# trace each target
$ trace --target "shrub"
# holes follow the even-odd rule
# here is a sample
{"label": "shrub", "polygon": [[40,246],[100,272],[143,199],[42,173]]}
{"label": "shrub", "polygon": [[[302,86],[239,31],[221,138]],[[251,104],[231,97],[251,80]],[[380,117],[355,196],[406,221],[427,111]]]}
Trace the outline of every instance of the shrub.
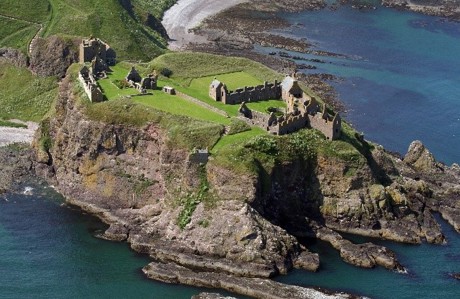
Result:
{"label": "shrub", "polygon": [[245,147],[253,150],[256,151],[271,155],[275,155],[278,154],[278,149],[276,139],[270,136],[262,135],[261,136],[257,136],[246,143]]}
{"label": "shrub", "polygon": [[251,127],[245,122],[239,119],[233,118],[231,121],[230,128],[228,134],[228,135],[232,135],[243,132],[251,130]]}
{"label": "shrub", "polygon": [[169,68],[164,67],[160,69],[160,74],[164,76],[169,78],[173,73]]}
{"label": "shrub", "polygon": [[114,85],[115,85],[120,89],[129,88],[130,86],[127,80],[125,79],[121,79],[123,80],[114,80],[112,81]]}

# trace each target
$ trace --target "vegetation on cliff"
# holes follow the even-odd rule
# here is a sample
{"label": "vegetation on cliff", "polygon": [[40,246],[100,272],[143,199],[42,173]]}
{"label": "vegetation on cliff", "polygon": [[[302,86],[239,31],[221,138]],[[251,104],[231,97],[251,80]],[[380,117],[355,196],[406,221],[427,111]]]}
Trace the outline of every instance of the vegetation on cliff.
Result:
{"label": "vegetation on cliff", "polygon": [[[149,60],[166,51],[166,40],[160,33],[162,24],[158,21],[162,16],[163,12],[175,2],[171,0],[152,1],[134,0],[103,0],[99,1],[81,0],[77,2],[68,0],[35,0],[31,10],[30,1],[13,1],[8,0],[0,2],[0,42],[0,47],[8,46],[18,48],[26,52],[29,43],[38,32],[40,36],[47,37],[54,35],[59,35],[77,37],[97,36],[108,42],[111,46],[115,48],[120,58]],[[44,30],[39,31],[42,25]]]}
{"label": "vegetation on cliff", "polygon": [[[0,118],[19,118],[23,120],[39,121],[46,114],[57,94],[57,78],[48,75],[64,76],[66,67],[75,59],[78,50],[75,44],[76,39],[93,35],[102,38],[115,48],[120,59],[149,60],[167,51],[165,38],[159,21],[167,8],[174,4],[174,0],[147,1],[141,0],[108,0],[96,1],[82,0],[77,2],[66,0],[36,0],[31,8],[30,1],[5,0],[0,2],[0,48],[12,48],[20,50],[22,54],[12,59],[8,58],[9,52],[6,59],[0,57],[0,103],[3,107],[0,113]],[[33,47],[28,48],[32,38],[47,38],[35,40]],[[33,74],[26,68],[29,63]],[[23,54],[29,54],[29,59]]]}
{"label": "vegetation on cliff", "polygon": [[0,105],[3,109],[0,109],[0,118],[8,119],[17,118],[25,120],[39,121],[48,111],[57,94],[57,86],[55,77],[42,77],[34,76],[30,71],[25,68],[15,66],[7,62],[0,60]]}

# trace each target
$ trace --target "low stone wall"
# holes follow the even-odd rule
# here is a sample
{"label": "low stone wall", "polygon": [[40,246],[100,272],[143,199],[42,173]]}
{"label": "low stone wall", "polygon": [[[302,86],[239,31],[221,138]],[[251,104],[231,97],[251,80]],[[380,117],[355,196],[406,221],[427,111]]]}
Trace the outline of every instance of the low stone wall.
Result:
{"label": "low stone wall", "polygon": [[300,114],[295,116],[291,115],[284,121],[283,121],[272,127],[271,132],[276,134],[281,135],[292,133],[304,128],[308,127],[309,123],[308,116],[304,114]]}
{"label": "low stone wall", "polygon": [[83,75],[81,71],[80,70],[78,77],[88,97],[91,102],[102,102],[103,100],[103,94],[99,87],[98,86],[96,81],[94,77],[90,74],[86,77]]}

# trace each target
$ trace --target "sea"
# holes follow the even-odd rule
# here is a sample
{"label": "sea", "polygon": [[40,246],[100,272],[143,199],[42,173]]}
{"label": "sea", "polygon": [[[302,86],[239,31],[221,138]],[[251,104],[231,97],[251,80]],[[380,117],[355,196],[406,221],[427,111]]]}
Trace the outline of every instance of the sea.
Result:
{"label": "sea", "polygon": [[[388,149],[404,153],[412,140],[419,139],[430,149],[439,160],[449,163],[460,162],[460,24],[439,18],[382,8],[364,11],[345,6],[337,9],[287,14],[281,15],[293,25],[275,33],[307,39],[313,43],[312,49],[332,52],[344,55],[340,57],[331,57],[292,53],[296,56],[302,55],[306,59],[318,59],[324,62],[307,62],[318,68],[309,72],[333,74],[341,79],[331,82],[347,107],[346,120],[369,139],[383,145]],[[126,243],[109,242],[95,237],[106,228],[99,220],[65,204],[64,199],[51,187],[32,182],[20,188],[19,192],[0,195],[0,299],[7,298],[189,298],[205,289],[156,282],[145,278],[140,269],[149,262],[149,257],[133,252]],[[321,266],[317,273],[297,270],[276,279],[284,283],[349,292],[373,298],[460,298],[460,282],[448,276],[453,272],[460,272],[460,235],[437,214],[436,216],[448,241],[445,245],[409,245],[379,240],[371,240],[395,251],[400,261],[407,269],[406,275],[381,268],[363,269],[348,265],[341,260],[338,252],[325,243],[315,242],[309,249],[320,254]],[[368,242],[367,238],[347,236],[355,242]],[[269,53],[275,49],[258,47],[258,51]]]}

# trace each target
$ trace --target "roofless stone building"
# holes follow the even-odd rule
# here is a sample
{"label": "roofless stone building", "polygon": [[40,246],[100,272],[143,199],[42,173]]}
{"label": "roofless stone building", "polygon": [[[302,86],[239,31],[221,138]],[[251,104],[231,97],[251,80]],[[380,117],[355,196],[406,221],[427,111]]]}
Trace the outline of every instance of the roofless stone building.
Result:
{"label": "roofless stone building", "polygon": [[[303,128],[312,128],[320,130],[329,140],[334,140],[339,138],[341,133],[341,118],[339,114],[332,115],[328,113],[325,104],[321,107],[315,98],[308,95],[303,91],[295,77],[296,76],[286,76],[284,80],[280,83],[275,80],[274,83],[265,83],[259,86],[242,88],[229,92],[225,84],[216,79],[213,80],[209,88],[209,96],[215,100],[227,104],[241,104],[239,111],[241,117],[250,124],[258,126],[276,135],[281,135],[291,133]],[[267,114],[253,111],[247,107],[246,103],[266,100],[271,99],[281,99],[286,103],[287,108],[283,116],[276,116],[274,112]]]}

